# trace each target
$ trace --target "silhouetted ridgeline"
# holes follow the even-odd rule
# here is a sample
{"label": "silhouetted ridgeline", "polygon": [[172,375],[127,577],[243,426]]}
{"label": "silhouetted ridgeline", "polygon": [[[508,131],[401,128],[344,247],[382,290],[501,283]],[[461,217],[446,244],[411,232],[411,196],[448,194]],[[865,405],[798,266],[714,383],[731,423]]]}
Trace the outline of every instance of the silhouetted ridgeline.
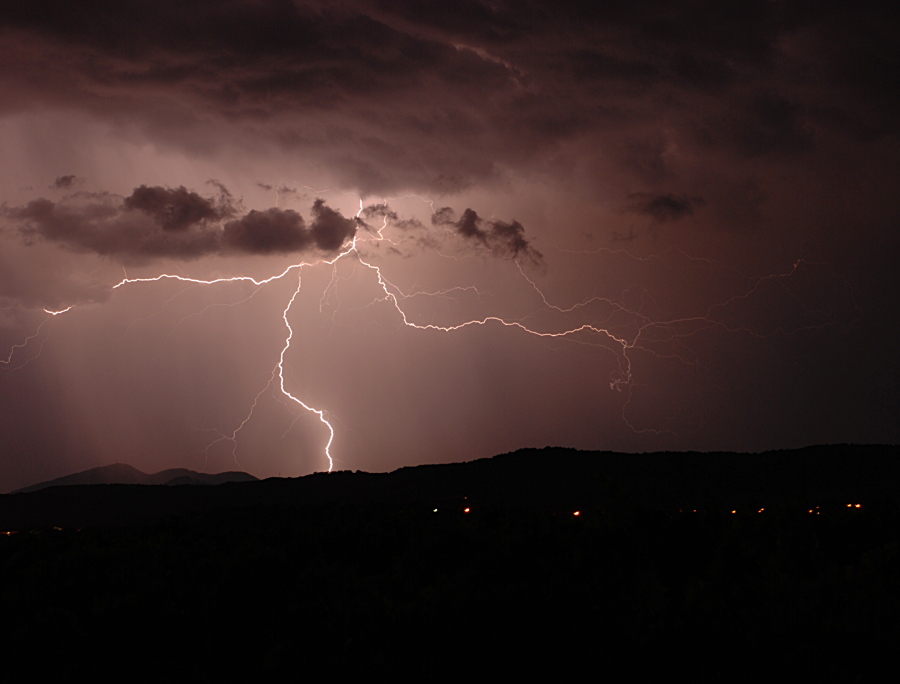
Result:
{"label": "silhouetted ridgeline", "polygon": [[229,472],[213,474],[202,473],[182,468],[169,469],[151,474],[145,473],[127,464],[117,463],[66,476],[20,489],[12,493],[26,493],[48,488],[62,486],[109,484],[178,485],[190,484],[199,485],[215,485],[230,482],[242,482],[257,481],[256,477],[243,472]]}
{"label": "silhouetted ridgeline", "polygon": [[[82,473],[0,497],[0,530],[128,525],[231,507],[262,506],[306,506],[333,503],[352,504],[437,505],[467,496],[480,506],[499,507],[508,506],[552,510],[631,508],[666,510],[684,508],[714,511],[733,508],[756,509],[761,507],[835,505],[864,501],[871,505],[896,500],[900,469],[899,447],[835,445],[759,454],[709,453],[683,453],[625,454],[556,448],[528,449],[467,463],[407,467],[388,474],[339,472],[288,479],[255,480],[198,488],[127,485],[82,486],[66,483],[78,480]],[[235,479],[240,473],[206,476],[190,471],[172,470],[148,476],[125,465],[103,468],[95,477],[155,478],[159,483],[193,482],[197,477]]]}
{"label": "silhouetted ridgeline", "polygon": [[431,681],[496,678],[657,678],[739,682],[768,678],[879,681],[896,668],[895,649],[900,640],[900,569],[897,496],[898,468],[894,448],[835,446],[755,455],[713,454],[628,455],[555,449],[527,450],[470,463],[405,468],[390,474],[345,473],[201,487],[121,485],[65,486],[0,497],[4,529],[37,530],[0,537],[0,611],[8,628],[0,650],[5,675],[101,675],[186,680],[385,677]]}

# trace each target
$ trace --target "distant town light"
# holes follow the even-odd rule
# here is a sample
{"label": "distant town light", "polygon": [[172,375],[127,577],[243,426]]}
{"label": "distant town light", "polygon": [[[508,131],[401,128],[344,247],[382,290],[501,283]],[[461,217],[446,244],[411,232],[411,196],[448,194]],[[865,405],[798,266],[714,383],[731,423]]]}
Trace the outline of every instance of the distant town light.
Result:
{"label": "distant town light", "polygon": [[580,511],[577,510],[573,512],[573,516],[577,517],[581,515]]}
{"label": "distant town light", "polygon": [[464,509],[464,513],[469,513],[470,511],[470,507],[469,509],[468,507]]}

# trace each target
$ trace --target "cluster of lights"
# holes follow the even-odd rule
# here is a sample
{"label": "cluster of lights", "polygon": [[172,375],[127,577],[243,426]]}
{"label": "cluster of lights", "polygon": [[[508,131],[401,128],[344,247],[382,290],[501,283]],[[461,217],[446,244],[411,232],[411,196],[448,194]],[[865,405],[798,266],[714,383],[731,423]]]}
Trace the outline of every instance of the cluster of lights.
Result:
{"label": "cluster of lights", "polygon": [[[817,515],[821,514],[821,506],[815,506],[806,510],[807,513]],[[854,509],[862,509],[862,503],[848,503],[845,508]],[[766,509],[765,507],[761,507],[754,511],[758,514],[763,513]],[[733,515],[738,514],[738,509],[730,509],[728,512]],[[687,512],[697,513],[699,509],[688,509]],[[683,513],[686,512],[684,508],[679,508],[679,513]]]}
{"label": "cluster of lights", "polygon": [[[0,532],[0,536],[5,536],[9,537],[20,532],[17,530],[5,530]],[[847,503],[846,508],[855,510],[863,508],[861,503]],[[806,510],[810,514],[820,515],[821,511],[819,506]],[[572,517],[582,517],[582,510],[576,510],[572,512]],[[468,514],[473,511],[469,505],[462,509],[463,514]],[[756,513],[764,513],[765,507],[756,510]],[[730,514],[737,514],[737,509],[731,509]],[[436,506],[432,512],[436,514],[440,511]],[[52,527],[57,531],[62,531],[61,527]],[[696,513],[698,509],[692,509],[690,512]],[[684,509],[679,509],[679,512],[684,512]],[[82,531],[80,529],[76,531]]]}
{"label": "cluster of lights", "polygon": [[[815,506],[815,507],[807,509],[807,513],[818,515],[822,514],[820,506]],[[857,503],[851,503],[846,505],[846,508],[853,509],[861,509],[863,504]],[[582,517],[582,510],[574,510],[571,515],[574,517]],[[471,507],[467,506],[461,510],[464,514],[468,514],[472,512]],[[765,507],[761,507],[754,511],[758,514],[762,514],[766,509]],[[729,513],[733,515],[738,514],[738,509],[730,509]],[[697,513],[699,509],[690,509],[686,512]],[[684,513],[686,509],[680,508],[678,513]],[[438,513],[439,508],[434,508],[432,513]]]}

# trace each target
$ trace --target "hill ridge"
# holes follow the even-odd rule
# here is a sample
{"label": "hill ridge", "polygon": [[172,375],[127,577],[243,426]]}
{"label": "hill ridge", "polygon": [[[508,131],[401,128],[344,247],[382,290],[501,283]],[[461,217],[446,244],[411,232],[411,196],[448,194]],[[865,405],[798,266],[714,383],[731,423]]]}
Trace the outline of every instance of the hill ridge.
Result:
{"label": "hill ridge", "polygon": [[246,482],[259,480],[254,476],[241,471],[229,471],[218,473],[204,473],[184,468],[172,468],[152,473],[146,473],[126,463],[117,463],[100,466],[35,484],[10,492],[11,494],[30,493],[53,487],[85,485],[110,485],[129,484],[158,485],[181,484],[214,485],[230,482]]}

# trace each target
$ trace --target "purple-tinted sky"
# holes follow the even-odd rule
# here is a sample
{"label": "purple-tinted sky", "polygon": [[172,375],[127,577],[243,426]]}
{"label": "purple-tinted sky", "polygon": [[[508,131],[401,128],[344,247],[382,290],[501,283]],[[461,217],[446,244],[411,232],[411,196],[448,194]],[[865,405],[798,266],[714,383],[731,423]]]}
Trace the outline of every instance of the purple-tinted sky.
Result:
{"label": "purple-tinted sky", "polygon": [[284,388],[332,425],[335,469],[388,470],[404,465],[474,459],[533,445],[617,450],[759,450],[838,442],[900,442],[896,307],[900,245],[898,39],[894,24],[859,2],[457,2],[230,0],[76,3],[59,0],[5,0],[0,15],[0,491],[118,460],[149,472],[175,466],[212,471],[242,468],[258,476],[294,476],[327,469],[328,425],[280,390],[279,358],[293,329],[283,365]]}

